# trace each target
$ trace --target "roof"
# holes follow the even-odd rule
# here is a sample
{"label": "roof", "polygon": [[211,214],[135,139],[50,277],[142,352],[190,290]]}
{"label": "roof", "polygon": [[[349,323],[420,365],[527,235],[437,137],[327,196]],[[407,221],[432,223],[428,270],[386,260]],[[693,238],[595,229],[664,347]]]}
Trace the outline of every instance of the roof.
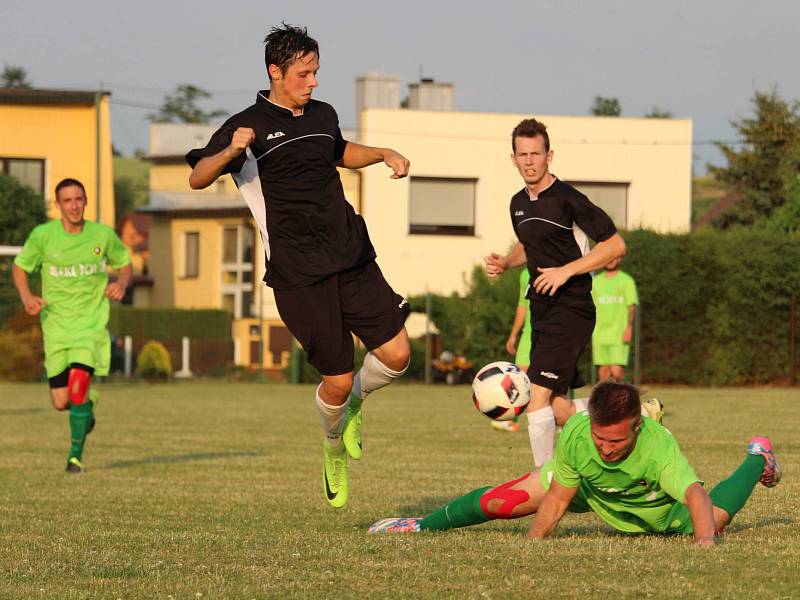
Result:
{"label": "roof", "polygon": [[0,104],[69,105],[94,105],[96,101],[96,96],[99,92],[102,96],[110,96],[111,92],[102,90],[85,91],[73,90],[20,88],[0,88]]}
{"label": "roof", "polygon": [[231,195],[196,192],[150,192],[148,205],[139,208],[137,212],[159,215],[169,214],[175,216],[209,216],[213,214],[226,213],[230,214],[249,213],[248,208],[239,194]]}
{"label": "roof", "polygon": [[148,158],[153,159],[158,157],[183,159],[184,155],[192,149],[205,146],[213,133],[218,129],[220,125],[206,124],[164,123],[150,123],[150,140]]}

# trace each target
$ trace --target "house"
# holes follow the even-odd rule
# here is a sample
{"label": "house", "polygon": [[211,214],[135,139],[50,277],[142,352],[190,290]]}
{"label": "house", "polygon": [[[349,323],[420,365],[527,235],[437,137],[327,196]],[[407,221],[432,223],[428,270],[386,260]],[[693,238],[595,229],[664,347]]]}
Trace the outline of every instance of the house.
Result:
{"label": "house", "polygon": [[110,93],[105,91],[71,91],[47,89],[0,88],[0,172],[15,177],[44,196],[49,218],[55,218],[60,214],[54,204],[54,187],[61,180],[68,177],[80,180],[85,186],[88,198],[86,218],[114,226],[114,204],[112,155],[109,108]]}

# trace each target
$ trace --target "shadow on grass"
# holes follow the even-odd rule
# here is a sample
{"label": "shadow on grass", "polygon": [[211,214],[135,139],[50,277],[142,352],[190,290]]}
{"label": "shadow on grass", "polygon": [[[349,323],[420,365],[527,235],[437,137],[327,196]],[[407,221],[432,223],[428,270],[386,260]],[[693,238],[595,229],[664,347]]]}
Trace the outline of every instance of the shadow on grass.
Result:
{"label": "shadow on grass", "polygon": [[9,416],[22,415],[43,412],[50,410],[44,407],[37,407],[35,408],[9,408],[0,410],[0,415],[7,415]]}
{"label": "shadow on grass", "polygon": [[98,469],[103,470],[127,468],[135,466],[151,464],[167,464],[215,460],[237,458],[260,457],[266,454],[262,451],[240,451],[236,452],[223,452],[195,453],[179,455],[169,455],[153,456],[132,460],[114,461]]}

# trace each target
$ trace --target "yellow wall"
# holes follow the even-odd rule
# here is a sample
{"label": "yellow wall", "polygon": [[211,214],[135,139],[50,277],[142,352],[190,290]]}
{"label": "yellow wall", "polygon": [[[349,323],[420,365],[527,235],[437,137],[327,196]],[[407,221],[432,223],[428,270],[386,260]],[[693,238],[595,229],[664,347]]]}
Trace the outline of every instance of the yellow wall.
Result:
{"label": "yellow wall", "polygon": [[[476,179],[475,236],[409,235],[409,179],[391,180],[384,165],[375,165],[362,171],[362,209],[380,265],[390,283],[399,293],[411,294],[429,291],[447,294],[464,290],[464,280],[489,252],[505,253],[515,240],[508,211],[510,197],[522,188],[522,180],[511,162],[510,133],[524,115],[371,109],[362,112],[362,140],[365,145],[395,148],[411,160],[411,175]],[[646,227],[663,232],[686,232],[690,225],[691,158],[692,120],[541,116],[548,129],[554,154],[551,171],[565,181],[628,182],[628,228]]]}
{"label": "yellow wall", "polygon": [[237,195],[238,191],[231,177],[227,175],[221,177],[213,184],[202,190],[192,190],[188,182],[191,170],[187,163],[178,160],[167,164],[152,163],[150,170],[150,191],[191,192],[209,194],[218,194]]}
{"label": "yellow wall", "polygon": [[[62,179],[69,177],[80,180],[86,188],[88,199],[86,219],[97,220],[98,187],[96,173],[96,118],[95,106],[44,105],[16,105],[0,104],[0,156],[22,158],[45,159],[45,197],[48,207],[48,217],[57,218],[60,214],[54,205],[54,187]],[[110,126],[109,99],[107,95],[102,97],[100,108],[100,208],[100,221],[114,227],[113,175]]]}

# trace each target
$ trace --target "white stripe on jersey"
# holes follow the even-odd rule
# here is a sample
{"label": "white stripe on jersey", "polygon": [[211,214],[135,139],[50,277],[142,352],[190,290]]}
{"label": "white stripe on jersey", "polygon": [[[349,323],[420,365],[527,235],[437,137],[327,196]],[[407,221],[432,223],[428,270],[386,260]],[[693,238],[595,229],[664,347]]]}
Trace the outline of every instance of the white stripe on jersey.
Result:
{"label": "white stripe on jersey", "polygon": [[570,230],[571,228],[560,224],[556,222],[541,218],[535,217],[531,217],[521,220],[517,225],[517,227],[524,223],[529,221],[536,220],[542,221],[556,226],[565,229]]}
{"label": "white stripe on jersey", "polygon": [[259,228],[268,261],[270,257],[269,235],[267,231],[266,210],[265,201],[259,175],[257,160],[249,147],[246,150],[246,160],[239,173],[232,174],[243,198],[247,204]]}
{"label": "white stripe on jersey", "polygon": [[589,238],[586,234],[577,224],[573,223],[573,235],[578,246],[581,252],[582,256],[586,256],[590,250]]}
{"label": "white stripe on jersey", "polygon": [[259,160],[271,152],[280,147],[291,142],[301,139],[311,137],[320,136],[324,137],[328,137],[334,140],[334,137],[329,134],[321,133],[315,134],[309,134],[290,139],[275,146],[270,149],[257,158],[256,160]]}

